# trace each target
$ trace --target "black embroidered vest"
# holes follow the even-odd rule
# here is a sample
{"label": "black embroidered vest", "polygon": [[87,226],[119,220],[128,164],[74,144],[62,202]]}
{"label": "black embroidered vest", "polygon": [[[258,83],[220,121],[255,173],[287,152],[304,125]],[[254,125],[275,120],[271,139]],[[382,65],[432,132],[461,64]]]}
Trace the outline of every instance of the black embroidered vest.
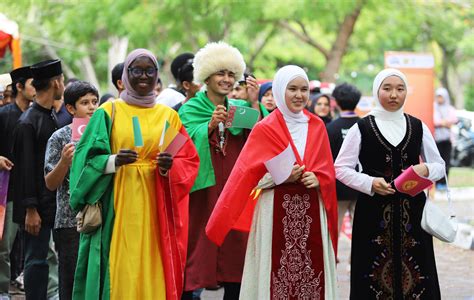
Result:
{"label": "black embroidered vest", "polygon": [[406,133],[402,141],[396,146],[391,145],[383,136],[376,125],[374,116],[370,115],[358,121],[358,125],[361,133],[361,149],[359,159],[363,168],[362,172],[374,177],[384,177],[387,182],[391,182],[405,169],[412,165],[418,164],[420,153],[423,133],[422,122],[418,119],[409,115],[405,114],[405,119],[407,123],[406,129]]}

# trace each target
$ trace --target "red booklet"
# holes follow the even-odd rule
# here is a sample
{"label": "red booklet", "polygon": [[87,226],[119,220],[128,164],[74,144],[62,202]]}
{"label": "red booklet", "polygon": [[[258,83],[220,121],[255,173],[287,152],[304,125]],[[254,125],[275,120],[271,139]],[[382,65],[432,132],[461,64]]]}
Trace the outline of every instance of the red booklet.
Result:
{"label": "red booklet", "polygon": [[420,176],[414,171],[413,166],[411,166],[408,168],[393,181],[397,190],[402,193],[408,194],[413,197],[432,185],[434,183],[428,179],[424,178]]}

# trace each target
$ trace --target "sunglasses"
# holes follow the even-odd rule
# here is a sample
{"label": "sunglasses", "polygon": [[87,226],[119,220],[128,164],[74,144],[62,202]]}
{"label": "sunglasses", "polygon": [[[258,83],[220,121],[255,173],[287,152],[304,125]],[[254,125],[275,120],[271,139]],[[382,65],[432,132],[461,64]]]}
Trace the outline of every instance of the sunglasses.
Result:
{"label": "sunglasses", "polygon": [[128,70],[133,77],[140,77],[144,74],[148,77],[154,77],[157,73],[157,68],[147,68],[145,69],[134,67],[130,68],[128,68]]}

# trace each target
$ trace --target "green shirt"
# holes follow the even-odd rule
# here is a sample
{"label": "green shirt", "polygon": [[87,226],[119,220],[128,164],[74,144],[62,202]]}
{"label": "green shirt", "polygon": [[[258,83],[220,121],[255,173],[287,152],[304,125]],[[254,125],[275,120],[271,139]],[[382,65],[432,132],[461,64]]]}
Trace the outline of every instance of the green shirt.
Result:
{"label": "green shirt", "polygon": [[[198,176],[191,191],[192,192],[215,185],[215,176],[210,154],[209,138],[208,131],[208,125],[211,119],[216,106],[210,100],[205,92],[198,92],[195,97],[188,100],[179,110],[179,115],[187,131],[194,143],[199,155],[200,161]],[[228,111],[230,105],[250,107],[250,103],[244,100],[226,99],[225,104]],[[238,135],[243,133],[243,128],[227,128],[232,135]],[[264,118],[270,113],[260,104],[260,109]]]}

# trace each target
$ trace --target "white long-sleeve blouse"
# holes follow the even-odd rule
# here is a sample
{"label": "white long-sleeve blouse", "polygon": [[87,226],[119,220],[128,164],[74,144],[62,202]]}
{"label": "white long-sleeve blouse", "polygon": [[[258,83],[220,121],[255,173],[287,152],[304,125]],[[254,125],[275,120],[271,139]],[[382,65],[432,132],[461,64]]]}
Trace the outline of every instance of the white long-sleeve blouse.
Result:
{"label": "white long-sleeve blouse", "polygon": [[[372,182],[376,178],[357,171],[355,169],[359,163],[358,159],[361,147],[361,134],[358,125],[354,124],[348,132],[345,138],[335,162],[336,178],[344,184],[351,188],[372,196],[374,193],[372,190]],[[427,167],[429,172],[428,179],[434,182],[445,176],[445,164],[439,153],[435,142],[428,127],[422,122],[423,130],[421,156]]]}

